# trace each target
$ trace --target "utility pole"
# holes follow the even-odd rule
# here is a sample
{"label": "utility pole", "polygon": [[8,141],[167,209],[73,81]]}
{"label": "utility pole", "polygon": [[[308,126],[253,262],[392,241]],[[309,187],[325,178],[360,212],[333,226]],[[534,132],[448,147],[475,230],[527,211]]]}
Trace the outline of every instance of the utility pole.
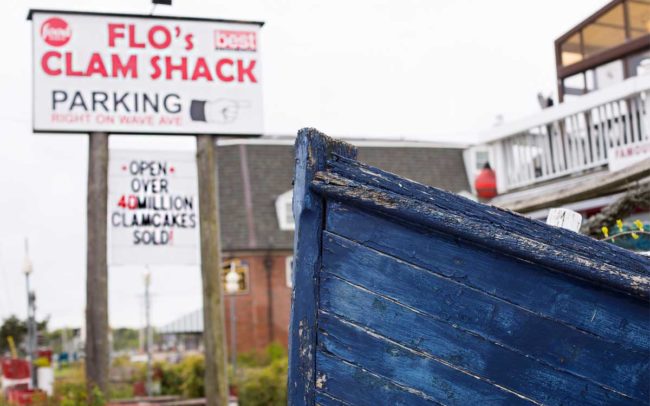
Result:
{"label": "utility pole", "polygon": [[23,272],[26,277],[27,309],[27,326],[28,330],[27,345],[27,354],[29,359],[30,377],[30,384],[32,388],[36,388],[37,386],[36,370],[34,366],[34,362],[36,358],[36,337],[35,314],[35,295],[30,288],[30,276],[33,270],[33,266],[29,257],[28,240],[25,238],[25,258],[23,268]]}
{"label": "utility pole", "polygon": [[88,181],[87,194],[87,250],[86,311],[86,341],[85,345],[86,359],[85,364],[87,393],[91,396],[96,386],[103,394],[107,394],[108,386],[109,353],[108,332],[107,239],[107,187],[109,150],[108,145],[109,134],[101,132],[94,132],[89,135]]}
{"label": "utility pole", "polygon": [[203,307],[204,329],[203,335],[205,351],[205,382],[206,406],[228,406],[227,368],[224,327],[224,319],[221,260],[220,229],[217,194],[217,169],[215,155],[215,137],[211,135],[197,135],[197,164],[199,191],[200,236],[201,244],[201,269],[203,289]]}
{"label": "utility pole", "polygon": [[150,316],[150,292],[151,274],[148,269],[145,275],[145,307],[146,329],[146,339],[147,357],[146,386],[147,394],[150,398],[152,395],[152,350],[153,340]]}

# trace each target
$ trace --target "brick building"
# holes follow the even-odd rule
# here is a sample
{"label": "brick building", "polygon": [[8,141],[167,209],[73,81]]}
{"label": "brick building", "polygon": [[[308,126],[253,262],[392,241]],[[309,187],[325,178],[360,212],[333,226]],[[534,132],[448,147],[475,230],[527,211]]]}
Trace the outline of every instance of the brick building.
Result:
{"label": "brick building", "polygon": [[[291,301],[291,268],[293,237],[293,220],[291,212],[291,195],[294,159],[293,137],[238,140],[221,140],[217,147],[221,225],[221,239],[226,273],[230,266],[230,261],[235,261],[237,272],[241,275],[240,292],[236,294],[237,350],[241,352],[264,348],[272,342],[287,343]],[[373,141],[352,139],[348,141],[359,147],[359,160],[422,183],[455,192],[471,190],[466,177],[462,155],[464,145],[392,140]],[[159,330],[165,335],[189,334],[195,340],[202,331],[202,314],[198,311],[175,320]],[[230,296],[226,295],[225,305],[226,327],[230,327]]]}

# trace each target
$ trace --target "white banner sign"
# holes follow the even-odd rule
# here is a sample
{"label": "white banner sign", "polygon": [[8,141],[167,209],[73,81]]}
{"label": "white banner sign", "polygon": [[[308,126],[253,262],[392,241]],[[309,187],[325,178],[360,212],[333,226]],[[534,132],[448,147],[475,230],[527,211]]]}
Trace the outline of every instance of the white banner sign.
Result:
{"label": "white banner sign", "polygon": [[160,151],[135,151],[111,150],[109,165],[109,197],[108,206],[109,256],[111,265],[193,265],[199,263],[199,220],[196,158],[194,152]]}
{"label": "white banner sign", "polygon": [[614,172],[633,165],[650,158],[650,141],[642,141],[630,145],[614,147],[609,151],[609,171]]}
{"label": "white banner sign", "polygon": [[33,21],[33,129],[38,132],[78,132],[206,134],[258,135],[262,133],[263,118],[262,114],[261,65],[259,49],[259,23],[233,22],[141,16],[127,16],[33,10],[30,15]]}

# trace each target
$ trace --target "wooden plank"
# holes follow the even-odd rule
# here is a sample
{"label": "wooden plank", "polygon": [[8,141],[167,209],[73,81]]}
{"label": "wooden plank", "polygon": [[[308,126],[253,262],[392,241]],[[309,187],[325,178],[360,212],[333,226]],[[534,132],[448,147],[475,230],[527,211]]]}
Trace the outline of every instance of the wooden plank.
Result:
{"label": "wooden plank", "polygon": [[[639,399],[650,397],[650,351],[631,350],[570,326],[522,308],[460,283],[425,270],[333,234],[326,233],[323,240],[323,271],[437,319],[519,353],[525,354],[559,370],[563,370]],[[595,365],[608,365],[607,370],[592,367]],[[645,336],[650,336],[650,332],[646,327]]]}
{"label": "wooden plank", "polygon": [[426,398],[416,392],[400,386],[386,379],[370,373],[362,368],[344,361],[329,354],[319,351],[317,355],[317,363],[319,367],[319,374],[318,390],[351,405],[360,406],[397,405],[404,406],[429,406],[439,404],[431,399]]}
{"label": "wooden plank", "polygon": [[[538,241],[555,246],[561,250],[592,258],[607,264],[622,263],[623,268],[650,276],[650,260],[641,257],[627,250],[618,248],[612,244],[596,243],[591,238],[566,230],[551,228],[542,223],[499,208],[484,205],[453,194],[446,193],[438,189],[405,179],[362,163],[338,157],[336,160],[328,162],[331,172],[351,180],[408,197],[421,202],[430,204],[454,215],[463,216],[471,212],[481,213],[469,217],[480,224],[477,229],[493,229],[519,236],[524,239]],[[471,233],[473,229],[461,228],[461,234]],[[490,245],[493,239],[483,239],[485,245]]]}
{"label": "wooden plank", "polygon": [[[519,354],[426,316],[407,307],[349,284],[337,278],[327,276],[321,279],[321,308],[340,317],[362,329],[387,338],[417,352],[424,353],[429,357],[442,360],[456,367],[508,390],[521,394],[541,404],[629,404],[633,399],[564,372],[542,364],[522,354]],[[323,325],[326,320],[321,316]]]}
{"label": "wooden plank", "polygon": [[337,399],[328,394],[316,390],[316,406],[350,406],[350,404],[339,399]]}
{"label": "wooden plank", "polygon": [[[573,326],[629,348],[647,351],[650,347],[650,338],[648,334],[647,303],[637,299],[577,281],[564,275],[547,271],[529,263],[520,262],[515,269],[511,259],[492,251],[470,246],[465,241],[424,230],[397,224],[389,219],[383,219],[368,213],[364,213],[352,207],[333,202],[328,205],[327,230],[398,258],[402,258],[413,264],[516,305]],[[437,255],[434,262],[430,254],[435,252],[444,252],[446,255]],[[460,252],[461,244],[466,250]]]}
{"label": "wooden plank", "polygon": [[[532,405],[533,402],[459,369],[445,361],[434,358],[428,354],[410,349],[364,329],[323,311],[319,316],[319,326],[325,333],[319,334],[319,348],[326,352],[384,378],[420,393],[426,394],[429,398],[446,405],[493,404]],[[320,371],[323,377],[327,377],[326,373]]]}
{"label": "wooden plank", "polygon": [[316,172],[325,169],[327,159],[333,152],[348,158],[356,158],[356,149],[348,144],[333,140],[314,129],[303,129],[298,134],[296,141],[296,166],[294,178],[293,212],[296,223],[294,246],[293,298],[290,323],[289,352],[288,405],[313,405],[315,401],[315,368],[317,299],[318,295],[317,276],[320,266],[321,232],[324,220],[324,204],[322,198],[310,191],[310,185]]}
{"label": "wooden plank", "polygon": [[[319,173],[312,185],[315,190],[331,199],[343,201],[388,217],[401,218],[403,222],[410,222],[464,239],[500,252],[501,256],[509,255],[547,267],[562,273],[648,300],[650,296],[650,259],[635,254],[606,243],[602,243],[570,231],[545,225],[539,230],[543,235],[528,237],[515,230],[507,231],[500,227],[504,222],[500,219],[488,217],[486,210],[474,211],[475,215],[457,214],[449,210],[443,210],[435,204],[423,204],[415,199],[356,182],[330,173]],[[464,206],[470,211],[475,202],[458,197],[453,197],[462,210]],[[612,259],[603,254],[614,251],[619,258]],[[563,240],[565,233],[575,234]],[[536,223],[531,220],[526,220],[530,226]],[[575,247],[584,247],[583,251],[576,250]]]}

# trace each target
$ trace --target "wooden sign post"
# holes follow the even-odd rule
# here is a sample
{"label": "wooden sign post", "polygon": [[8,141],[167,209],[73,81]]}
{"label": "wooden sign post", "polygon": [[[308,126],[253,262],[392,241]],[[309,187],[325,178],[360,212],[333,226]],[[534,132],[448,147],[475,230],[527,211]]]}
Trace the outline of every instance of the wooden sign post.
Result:
{"label": "wooden sign post", "polygon": [[199,190],[199,204],[201,255],[201,270],[203,286],[203,303],[205,362],[205,393],[207,406],[224,406],[228,404],[227,369],[225,338],[224,310],[222,296],[220,227],[217,196],[217,170],[215,156],[215,137],[211,135],[197,135],[197,163]]}
{"label": "wooden sign post", "polygon": [[93,132],[89,137],[88,179],[87,196],[87,254],[86,263],[87,269],[86,292],[86,338],[85,347],[86,357],[85,364],[87,392],[90,397],[96,387],[106,395],[108,387],[109,354],[108,333],[108,298],[107,269],[107,223],[108,167],[109,151],[108,144],[109,134],[104,132]]}

